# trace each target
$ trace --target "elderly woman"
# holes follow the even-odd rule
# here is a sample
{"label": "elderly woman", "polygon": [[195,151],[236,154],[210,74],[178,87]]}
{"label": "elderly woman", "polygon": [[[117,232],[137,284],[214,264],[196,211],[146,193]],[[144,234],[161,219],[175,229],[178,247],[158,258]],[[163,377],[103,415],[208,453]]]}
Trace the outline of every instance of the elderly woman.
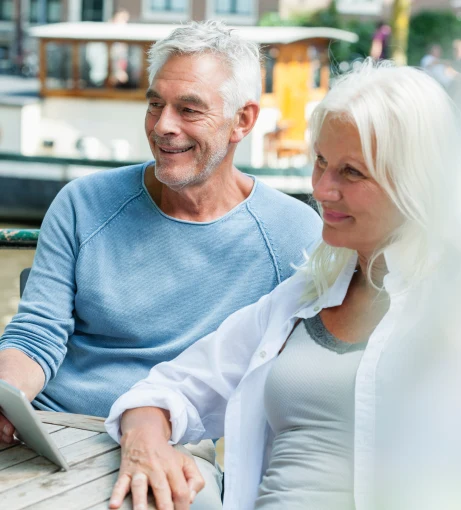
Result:
{"label": "elderly woman", "polygon": [[[170,363],[161,364],[113,405],[106,429],[122,446],[122,465],[110,506],[117,509],[130,488],[136,508],[144,508],[148,486],[152,487],[159,508],[186,510],[203,483],[187,455],[169,445],[225,436],[225,484],[224,509],[229,510],[306,510],[450,508],[454,497],[444,485],[460,457],[448,455],[459,443],[459,415],[451,414],[460,399],[443,390],[458,382],[457,343],[452,341],[460,320],[452,296],[460,293],[459,263],[460,211],[461,131],[457,115],[442,87],[420,70],[367,60],[358,70],[340,78],[314,112],[310,124],[315,161],[312,193],[320,206],[324,222],[323,241],[296,274],[258,302],[230,316],[216,332],[202,339]],[[439,501],[431,507],[427,495],[421,496],[430,481]],[[437,478],[421,469],[429,464],[436,466]]]}

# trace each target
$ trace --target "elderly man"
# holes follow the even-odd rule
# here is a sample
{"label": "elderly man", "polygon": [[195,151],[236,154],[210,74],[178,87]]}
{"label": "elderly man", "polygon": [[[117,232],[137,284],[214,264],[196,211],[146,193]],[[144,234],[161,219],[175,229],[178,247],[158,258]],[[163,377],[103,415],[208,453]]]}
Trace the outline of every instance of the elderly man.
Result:
{"label": "elderly man", "polygon": [[[255,301],[293,273],[291,262],[300,263],[303,249],[309,250],[320,236],[320,219],[309,207],[266,186],[232,166],[236,145],[251,131],[258,117],[261,82],[258,45],[240,39],[219,22],[185,24],[150,49],[150,86],[147,92],[146,133],[155,161],[99,173],[73,181],[62,190],[50,208],[43,223],[33,267],[18,313],[7,327],[0,343],[0,377],[23,390],[38,409],[106,416],[112,403],[136,382],[146,376],[153,365],[174,358],[195,341],[214,330],[230,313]],[[208,444],[193,447],[208,488],[198,496],[193,508],[220,508],[219,478],[214,467],[214,449]],[[12,426],[0,417],[3,442],[11,440]]]}

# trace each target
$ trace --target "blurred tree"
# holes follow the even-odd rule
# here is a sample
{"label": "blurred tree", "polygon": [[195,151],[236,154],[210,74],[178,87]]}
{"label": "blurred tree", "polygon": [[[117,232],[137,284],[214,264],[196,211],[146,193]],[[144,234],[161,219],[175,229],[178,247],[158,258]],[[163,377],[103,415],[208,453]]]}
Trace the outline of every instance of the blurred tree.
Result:
{"label": "blurred tree", "polygon": [[296,23],[291,19],[282,19],[278,12],[267,12],[262,15],[259,21],[259,26],[294,26]]}
{"label": "blurred tree", "polygon": [[264,26],[296,26],[319,27],[328,27],[342,29],[356,33],[359,37],[358,42],[353,44],[337,41],[332,41],[330,48],[330,57],[333,67],[343,61],[349,61],[368,56],[375,27],[375,23],[370,21],[366,22],[356,19],[346,19],[338,12],[335,0],[330,3],[328,8],[316,11],[304,12],[299,12],[293,15],[288,19],[281,19],[278,13],[268,13],[260,19],[260,24]]}
{"label": "blurred tree", "polygon": [[409,27],[409,21],[411,9],[411,0],[394,0],[392,12],[392,38],[391,42],[392,48],[392,53],[391,58],[399,65],[406,65],[408,62],[407,53],[408,49]]}
{"label": "blurred tree", "polygon": [[336,7],[336,0],[332,0],[329,6],[325,9],[309,12],[295,14],[292,19],[295,21],[296,25],[305,26],[320,27],[343,28],[344,23]]}
{"label": "blurred tree", "polygon": [[447,59],[452,59],[452,40],[461,38],[461,21],[450,11],[434,11],[423,11],[413,16],[410,21],[408,48],[408,65],[419,65],[422,58],[431,44],[441,44],[443,51],[443,57]]}

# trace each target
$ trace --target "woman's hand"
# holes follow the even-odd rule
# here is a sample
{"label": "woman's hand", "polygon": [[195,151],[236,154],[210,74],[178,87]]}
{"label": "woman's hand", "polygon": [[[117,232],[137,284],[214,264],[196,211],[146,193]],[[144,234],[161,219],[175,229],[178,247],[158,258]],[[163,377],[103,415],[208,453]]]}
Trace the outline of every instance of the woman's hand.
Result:
{"label": "woman's hand", "polygon": [[168,442],[171,435],[171,429],[168,413],[161,409],[149,407],[127,410],[123,415],[121,425],[123,434],[121,439],[122,457],[120,470],[118,479],[114,487],[110,501],[110,508],[114,509],[119,508],[125,497],[131,490],[134,510],[147,510],[147,494],[150,486],[153,490],[156,506],[160,510],[188,510],[196,495],[204,486],[204,481],[193,459],[185,454],[175,450]]}

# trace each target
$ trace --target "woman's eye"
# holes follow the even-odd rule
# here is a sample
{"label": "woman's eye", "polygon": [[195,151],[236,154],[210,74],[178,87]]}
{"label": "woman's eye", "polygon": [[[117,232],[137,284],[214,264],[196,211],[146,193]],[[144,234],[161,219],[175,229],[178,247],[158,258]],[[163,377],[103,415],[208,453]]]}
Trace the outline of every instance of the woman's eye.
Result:
{"label": "woman's eye", "polygon": [[327,166],[327,162],[326,161],[322,156],[318,155],[316,157],[316,163],[319,167],[324,168]]}
{"label": "woman's eye", "polygon": [[343,169],[344,174],[345,174],[348,176],[358,178],[363,178],[364,176],[360,171],[348,165]]}

